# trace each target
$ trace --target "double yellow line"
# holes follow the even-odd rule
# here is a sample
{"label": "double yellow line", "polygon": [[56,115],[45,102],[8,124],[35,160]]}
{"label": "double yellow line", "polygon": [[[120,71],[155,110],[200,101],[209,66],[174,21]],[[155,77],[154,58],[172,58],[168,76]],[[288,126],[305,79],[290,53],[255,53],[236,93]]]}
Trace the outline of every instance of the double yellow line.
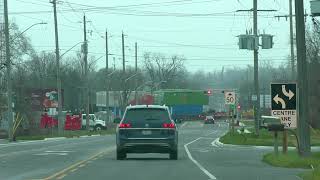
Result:
{"label": "double yellow line", "polygon": [[83,167],[87,162],[92,160],[96,160],[98,156],[101,156],[105,154],[109,153],[115,149],[115,146],[109,148],[108,149],[98,153],[92,156],[85,160],[83,160],[74,164],[52,175],[42,179],[43,180],[60,179],[61,179],[66,176],[69,171],[71,172],[74,169],[79,168],[77,167],[81,166]]}

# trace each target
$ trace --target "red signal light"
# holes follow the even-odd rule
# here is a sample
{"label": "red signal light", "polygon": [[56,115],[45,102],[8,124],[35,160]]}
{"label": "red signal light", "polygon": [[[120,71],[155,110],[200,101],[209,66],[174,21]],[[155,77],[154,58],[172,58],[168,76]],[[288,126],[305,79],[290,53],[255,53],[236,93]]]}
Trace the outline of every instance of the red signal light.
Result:
{"label": "red signal light", "polygon": [[211,96],[213,93],[213,91],[209,89],[209,90],[204,91],[205,94],[209,96]]}

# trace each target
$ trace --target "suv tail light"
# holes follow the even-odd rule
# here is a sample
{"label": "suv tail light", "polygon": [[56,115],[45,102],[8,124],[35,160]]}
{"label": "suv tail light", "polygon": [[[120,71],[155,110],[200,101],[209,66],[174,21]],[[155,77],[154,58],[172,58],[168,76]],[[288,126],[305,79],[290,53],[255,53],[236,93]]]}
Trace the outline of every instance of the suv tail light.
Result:
{"label": "suv tail light", "polygon": [[171,129],[175,128],[175,124],[173,123],[164,123],[163,126],[163,128],[173,128]]}
{"label": "suv tail light", "polygon": [[131,128],[131,124],[129,123],[120,123],[119,126],[119,128]]}

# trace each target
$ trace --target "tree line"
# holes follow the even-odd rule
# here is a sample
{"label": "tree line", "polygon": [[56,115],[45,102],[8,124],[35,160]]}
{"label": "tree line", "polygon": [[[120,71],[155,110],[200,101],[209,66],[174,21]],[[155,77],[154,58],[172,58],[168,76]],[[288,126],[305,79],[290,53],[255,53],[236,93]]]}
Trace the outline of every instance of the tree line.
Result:
{"label": "tree line", "polygon": [[[219,88],[219,89],[228,88],[239,89],[241,96],[240,102],[246,105],[248,109],[252,107],[252,102],[250,102],[250,96],[254,93],[253,78],[253,67],[249,65],[244,68],[234,67],[217,70],[207,71],[199,70],[195,72],[190,72],[186,66],[185,62],[189,59],[181,55],[172,55],[156,52],[145,52],[143,58],[138,61],[143,61],[143,66],[138,68],[138,73],[135,78],[138,81],[130,80],[125,83],[122,81],[136,74],[134,67],[126,67],[126,73],[122,73],[122,68],[116,69],[111,68],[107,70],[106,68],[97,67],[97,59],[94,55],[89,57],[89,76],[90,98],[92,105],[95,101],[95,93],[99,91],[104,91],[107,87],[112,91],[124,91],[123,98],[123,106],[127,102],[130,95],[137,87],[147,82],[146,88],[153,90],[160,89],[198,89]],[[12,78],[13,90],[15,97],[15,111],[22,112],[30,112],[30,99],[27,95],[29,89],[41,89],[56,88],[57,81],[56,76],[56,66],[54,48],[51,52],[45,51],[37,52],[33,46],[29,37],[20,34],[20,30],[16,24],[12,23],[10,26],[10,40],[11,55],[13,66]],[[84,108],[84,102],[83,100],[85,84],[84,69],[84,64],[80,50],[61,59],[61,82],[64,93],[64,110]],[[313,96],[318,96],[319,76],[320,48],[320,39],[318,28],[310,27],[306,34],[307,44],[307,55],[310,70],[309,72],[310,90]],[[260,62],[259,71],[259,76],[261,91],[264,94],[270,94],[269,86],[271,82],[287,81],[291,79],[290,74],[290,59],[288,56],[288,62],[285,62],[279,66],[274,66],[271,61],[264,61]],[[0,60],[0,114],[6,111],[6,93],[5,60],[3,56]],[[109,80],[105,77],[111,73]],[[152,89],[157,84],[159,85],[156,89]],[[0,46],[1,51],[4,47]],[[166,83],[158,83],[162,81]],[[318,84],[314,87],[314,83]]]}

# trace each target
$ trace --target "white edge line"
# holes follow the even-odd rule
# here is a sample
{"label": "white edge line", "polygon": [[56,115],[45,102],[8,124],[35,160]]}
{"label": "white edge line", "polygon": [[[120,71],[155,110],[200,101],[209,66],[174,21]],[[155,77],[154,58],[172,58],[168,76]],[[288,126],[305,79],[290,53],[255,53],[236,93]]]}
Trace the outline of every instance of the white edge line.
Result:
{"label": "white edge line", "polygon": [[216,138],[212,143],[211,141],[211,145],[215,147],[222,147],[224,144],[220,142],[220,138]]}
{"label": "white edge line", "polygon": [[205,173],[210,179],[214,180],[218,179],[207,170],[197,161],[193,158],[187,146],[199,140],[199,139],[203,139],[200,137],[184,145],[185,151],[186,151],[189,158],[193,163],[197,165],[199,169]]}
{"label": "white edge line", "polygon": [[102,136],[99,134],[95,134],[97,135],[91,135],[91,137],[93,137]]}
{"label": "white edge line", "polygon": [[55,140],[66,139],[66,137],[57,137],[55,138],[47,138],[43,139],[47,141],[48,140]]}
{"label": "white edge line", "polygon": [[78,136],[81,138],[90,137],[88,135],[84,135],[82,136]]}
{"label": "white edge line", "polygon": [[[8,147],[21,145],[26,144],[35,144],[39,143],[48,142],[48,140],[35,140],[33,141],[29,141],[17,142],[4,144],[0,144],[0,147]],[[61,140],[62,139],[57,139],[53,140],[50,140],[50,142],[53,142]]]}
{"label": "white edge line", "polygon": [[184,127],[187,123],[188,122],[184,122],[180,127],[180,128]]}

